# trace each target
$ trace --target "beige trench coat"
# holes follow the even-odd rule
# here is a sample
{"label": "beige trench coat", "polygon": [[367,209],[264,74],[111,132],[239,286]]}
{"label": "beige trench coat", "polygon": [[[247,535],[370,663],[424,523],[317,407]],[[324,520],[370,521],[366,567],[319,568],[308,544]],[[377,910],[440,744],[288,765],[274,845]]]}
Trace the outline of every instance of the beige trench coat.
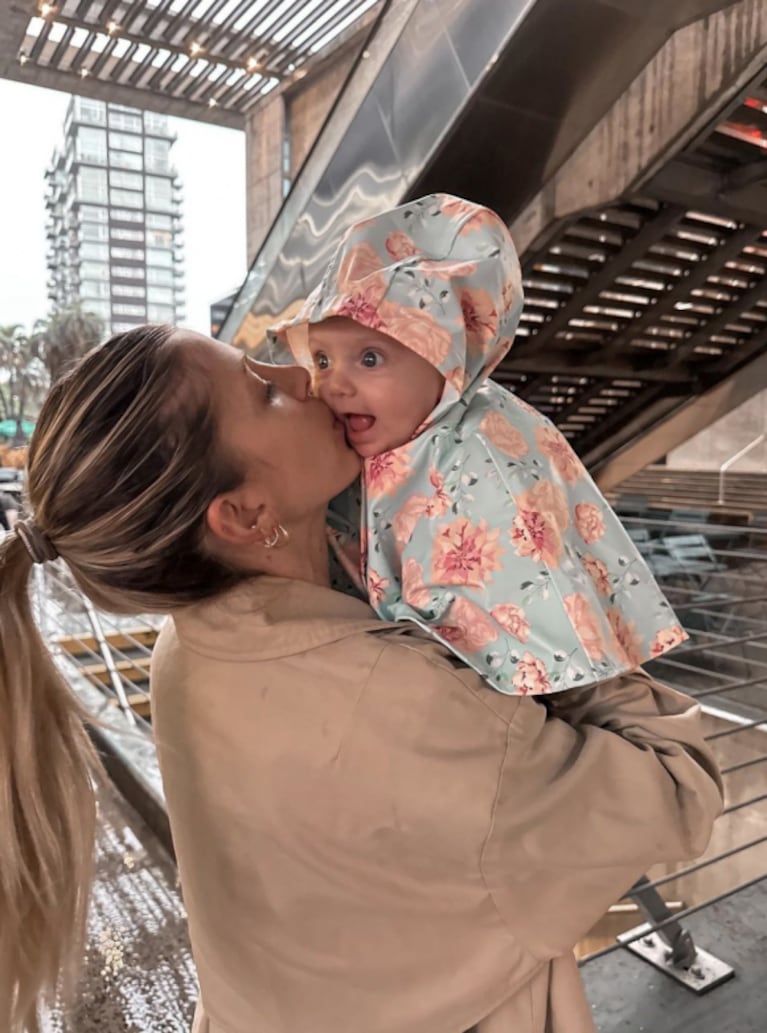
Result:
{"label": "beige trench coat", "polygon": [[720,783],[692,701],[637,672],[588,691],[563,693],[546,707],[532,699],[499,695],[429,639],[377,620],[364,603],[304,582],[262,577],[216,600],[178,612],[162,629],[152,667],[154,723],[201,991],[196,1033],[461,1033],[476,1026],[479,1033],[593,1033],[594,1028],[571,951],[573,945],[653,862],[692,858],[703,851],[721,804]]}

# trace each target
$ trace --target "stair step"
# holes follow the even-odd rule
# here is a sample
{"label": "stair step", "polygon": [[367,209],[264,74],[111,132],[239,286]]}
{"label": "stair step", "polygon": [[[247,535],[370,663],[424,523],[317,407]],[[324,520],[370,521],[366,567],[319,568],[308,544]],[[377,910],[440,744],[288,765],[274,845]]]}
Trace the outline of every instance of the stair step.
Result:
{"label": "stair step", "polygon": [[[105,638],[112,648],[125,652],[136,648],[137,643],[148,649],[152,648],[156,640],[158,633],[155,629],[144,626],[119,631],[105,631]],[[85,633],[78,634],[64,634],[52,637],[50,641],[74,657],[87,655],[91,653],[98,653],[99,649],[97,640],[93,634]]]}

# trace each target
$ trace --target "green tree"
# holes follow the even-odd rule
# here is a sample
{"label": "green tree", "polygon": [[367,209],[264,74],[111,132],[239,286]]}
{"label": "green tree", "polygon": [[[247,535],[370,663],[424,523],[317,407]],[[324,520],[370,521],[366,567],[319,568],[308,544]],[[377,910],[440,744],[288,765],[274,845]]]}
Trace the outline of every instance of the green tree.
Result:
{"label": "green tree", "polygon": [[0,326],[0,392],[3,396],[5,418],[16,421],[14,445],[23,444],[26,439],[23,429],[23,421],[41,402],[50,384],[50,375],[40,356],[41,341],[40,336],[42,325],[37,323],[31,334],[27,334],[20,324]]}
{"label": "green tree", "polygon": [[103,321],[96,315],[83,310],[78,304],[72,304],[51,314],[46,321],[37,326],[36,333],[39,337],[39,354],[47,369],[52,382],[56,381],[73,363],[102,340],[105,328]]}

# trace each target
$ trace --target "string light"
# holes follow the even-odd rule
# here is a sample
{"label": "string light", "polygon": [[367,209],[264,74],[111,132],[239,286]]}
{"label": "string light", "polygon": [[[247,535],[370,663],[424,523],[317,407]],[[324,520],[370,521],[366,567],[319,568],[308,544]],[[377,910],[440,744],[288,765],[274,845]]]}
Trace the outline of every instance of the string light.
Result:
{"label": "string light", "polygon": [[19,52],[18,57],[19,64],[23,66],[31,60],[24,50]]}
{"label": "string light", "polygon": [[189,50],[192,57],[198,56],[204,52],[204,48],[197,40],[191,43]]}
{"label": "string light", "polygon": [[80,78],[87,78],[90,74],[90,70],[87,68],[81,68],[78,73]]}
{"label": "string light", "polygon": [[210,98],[208,101],[208,107],[212,109],[218,107],[218,101],[214,98]]}
{"label": "string light", "polygon": [[120,31],[120,27],[116,21],[110,20],[107,24],[107,33],[111,36],[116,34]]}
{"label": "string light", "polygon": [[48,2],[42,2],[39,7],[39,13],[42,18],[45,18],[52,14],[56,13],[57,9],[56,5]]}
{"label": "string light", "polygon": [[260,62],[256,58],[252,57],[247,59],[246,67],[248,72],[253,72],[258,71],[261,67]]}

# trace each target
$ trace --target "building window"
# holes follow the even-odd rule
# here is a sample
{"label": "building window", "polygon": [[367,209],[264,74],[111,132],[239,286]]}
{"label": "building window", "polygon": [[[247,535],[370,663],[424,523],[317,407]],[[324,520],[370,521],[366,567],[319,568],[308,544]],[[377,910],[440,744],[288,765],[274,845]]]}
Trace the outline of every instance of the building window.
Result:
{"label": "building window", "polygon": [[90,261],[83,261],[80,266],[80,275],[82,279],[97,280],[108,280],[108,265]]}
{"label": "building window", "polygon": [[172,219],[170,215],[168,215],[152,212],[146,214],[146,223],[148,227],[156,229],[172,229]]}
{"label": "building window", "polygon": [[141,153],[133,153],[126,151],[119,151],[114,149],[109,152],[109,164],[113,167],[140,170],[143,168],[143,159]]}
{"label": "building window", "polygon": [[143,189],[143,183],[142,176],[136,173],[123,171],[110,171],[110,187],[123,188],[140,191]]}
{"label": "building window", "polygon": [[169,129],[168,116],[153,112],[144,112],[144,126],[146,132],[160,133],[161,135],[165,135],[169,133]]}
{"label": "building window", "polygon": [[157,172],[170,172],[169,156],[171,143],[169,139],[151,138],[146,138],[144,151],[147,170]]}
{"label": "building window", "polygon": [[110,108],[108,115],[110,129],[129,131],[139,133],[143,131],[142,115],[120,111],[116,111]]}
{"label": "building window", "polygon": [[83,297],[81,291],[81,305],[83,310],[87,313],[91,313],[106,319],[110,318],[110,305],[108,301],[93,300],[89,298]]}
{"label": "building window", "polygon": [[119,333],[133,330],[138,324],[135,322],[125,322],[122,321],[118,322],[112,322],[112,333]]}
{"label": "building window", "polygon": [[114,227],[111,228],[111,235],[113,240],[144,242],[144,234],[143,230],[137,230]]}
{"label": "building window", "polygon": [[147,248],[147,264],[153,266],[160,266],[166,268],[171,268],[173,263],[172,251],[153,248]]}
{"label": "building window", "polygon": [[100,207],[84,204],[79,208],[80,217],[83,222],[88,221],[93,222],[104,223],[108,221],[108,209],[105,207]]}
{"label": "building window", "polygon": [[139,316],[144,317],[145,313],[145,306],[141,305],[120,303],[116,303],[112,305],[112,310],[115,315]]}
{"label": "building window", "polygon": [[107,245],[93,242],[84,242],[80,247],[80,255],[82,259],[100,261],[106,261],[109,256],[109,249]]}
{"label": "building window", "polygon": [[77,176],[77,193],[78,199],[87,202],[107,201],[107,183],[106,170],[86,167],[80,169]]}
{"label": "building window", "polygon": [[147,317],[149,322],[172,322],[174,318],[174,309],[172,305],[163,305],[149,304],[147,310]]}
{"label": "building window", "polygon": [[171,270],[162,268],[150,267],[147,270],[147,283],[156,285],[173,287],[173,274]]}
{"label": "building window", "polygon": [[147,232],[147,243],[151,245],[163,248],[171,248],[173,243],[173,238],[172,231],[168,230],[157,230],[149,229]]}
{"label": "building window", "polygon": [[80,235],[83,240],[105,241],[108,237],[109,230],[107,225],[88,222],[83,224],[80,230]]}
{"label": "building window", "polygon": [[112,266],[112,272],[113,276],[131,279],[144,279],[144,271],[143,267]]}
{"label": "building window", "polygon": [[82,297],[93,298],[109,298],[109,283],[105,280],[95,281],[97,280],[83,280],[80,289],[80,293]]}
{"label": "building window", "polygon": [[112,284],[112,294],[117,297],[138,298],[144,298],[147,290],[142,286],[136,286],[124,284]]}
{"label": "building window", "polygon": [[143,196],[141,193],[119,189],[112,189],[109,196],[112,205],[123,205],[130,208],[143,208]]}
{"label": "building window", "polygon": [[112,258],[126,260],[143,261],[145,254],[143,248],[136,248],[114,247],[111,247],[111,254]]}
{"label": "building window", "polygon": [[77,131],[75,154],[78,160],[102,165],[106,163],[107,156],[106,139],[106,131],[102,129],[80,126]]}
{"label": "building window", "polygon": [[113,208],[111,212],[111,216],[114,221],[125,221],[135,223],[143,223],[144,220],[144,216],[143,212],[130,211],[118,208]]}
{"label": "building window", "polygon": [[106,123],[106,105],[104,102],[82,97],[75,97],[74,113],[76,120],[87,122],[94,124],[103,125]]}
{"label": "building window", "polygon": [[172,210],[173,204],[171,183],[170,179],[162,177],[148,175],[146,178],[146,190],[147,206],[167,211]]}
{"label": "building window", "polygon": [[116,149],[139,153],[142,151],[142,137],[128,134],[113,132],[109,132],[109,143],[110,149]]}
{"label": "building window", "polygon": [[151,286],[147,288],[147,299],[149,303],[168,304],[172,304],[174,300],[173,290],[170,288]]}

